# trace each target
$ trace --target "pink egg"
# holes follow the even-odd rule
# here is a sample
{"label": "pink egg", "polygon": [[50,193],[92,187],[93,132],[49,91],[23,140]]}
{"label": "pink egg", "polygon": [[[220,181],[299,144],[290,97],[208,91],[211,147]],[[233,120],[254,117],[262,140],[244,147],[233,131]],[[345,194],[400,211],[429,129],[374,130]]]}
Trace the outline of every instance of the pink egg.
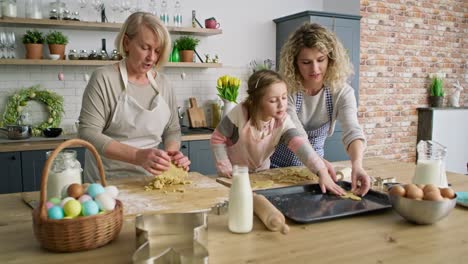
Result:
{"label": "pink egg", "polygon": [[46,208],[49,209],[53,206],[55,205],[51,202],[46,202]]}
{"label": "pink egg", "polygon": [[82,204],[87,201],[92,200],[92,197],[86,194],[83,195],[78,199],[81,204],[82,202]]}

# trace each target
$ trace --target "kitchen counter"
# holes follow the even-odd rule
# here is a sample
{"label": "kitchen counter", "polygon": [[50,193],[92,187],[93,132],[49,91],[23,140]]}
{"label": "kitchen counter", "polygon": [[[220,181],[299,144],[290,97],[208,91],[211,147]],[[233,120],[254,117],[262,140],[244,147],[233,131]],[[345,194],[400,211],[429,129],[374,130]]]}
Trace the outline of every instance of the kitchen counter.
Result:
{"label": "kitchen counter", "polygon": [[[255,216],[253,231],[247,234],[233,234],[228,231],[226,215],[209,215],[208,239],[209,263],[217,263],[382,263],[465,263],[468,256],[468,231],[466,224],[468,208],[457,206],[448,217],[432,225],[416,225],[409,223],[392,210],[387,210],[373,213],[310,224],[296,224],[288,221],[290,232],[286,235],[268,231]],[[135,231],[133,214],[127,214],[119,237],[110,244],[98,249],[83,252],[59,254],[42,250],[33,235],[30,209],[21,200],[21,193],[0,195],[0,209],[2,213],[0,220],[0,263],[131,263],[131,257],[135,250]],[[364,161],[364,166],[370,175],[377,177],[396,177],[399,182],[409,182],[414,173],[415,164],[376,159],[372,159]],[[201,205],[191,192],[197,190],[186,186],[186,193],[172,194],[171,202],[165,203],[171,211],[188,211],[192,208],[197,210]],[[208,182],[208,177],[204,184],[200,184],[198,188],[208,188],[197,195],[212,195],[209,190],[214,189],[217,197],[213,202],[227,197],[228,188]],[[460,174],[446,173],[454,191],[468,191],[468,177]],[[153,192],[154,200],[168,195],[162,192]],[[332,163],[337,166],[349,166],[349,162]]]}
{"label": "kitchen counter", "polygon": [[[57,147],[61,143],[69,139],[75,138],[78,136],[75,134],[71,134],[69,135],[62,135],[58,137],[54,138],[38,137],[32,137],[28,139],[18,140],[12,140],[5,138],[0,138],[0,152],[24,151],[35,150],[53,149]],[[181,141],[207,140],[211,139],[211,133],[192,133],[189,131],[182,135]]]}

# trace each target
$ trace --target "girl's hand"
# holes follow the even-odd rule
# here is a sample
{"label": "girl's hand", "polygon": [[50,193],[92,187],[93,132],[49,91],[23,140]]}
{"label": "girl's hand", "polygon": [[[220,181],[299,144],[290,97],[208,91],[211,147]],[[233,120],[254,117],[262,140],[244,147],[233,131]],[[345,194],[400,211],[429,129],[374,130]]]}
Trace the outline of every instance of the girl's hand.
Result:
{"label": "girl's hand", "polygon": [[136,153],[136,164],[144,168],[145,170],[154,175],[158,175],[165,171],[169,169],[171,158],[165,151],[159,149],[149,148],[147,149],[139,149]]}
{"label": "girl's hand", "polygon": [[354,166],[352,169],[351,177],[352,181],[352,192],[357,195],[362,196],[366,195],[369,190],[371,186],[371,181],[370,176],[368,176],[365,170],[361,167]]}
{"label": "girl's hand", "polygon": [[178,151],[167,151],[168,155],[170,156],[173,163],[178,167],[180,167],[187,171],[189,170],[189,166],[191,163],[191,162],[182,152]]}
{"label": "girl's hand", "polygon": [[326,160],[327,159],[322,158],[323,161],[326,167],[329,174],[334,182],[338,181],[337,180],[336,172],[335,171],[331,163]]}
{"label": "girl's hand", "polygon": [[232,165],[229,160],[222,160],[216,162],[217,174],[220,176],[230,178],[232,177]]}
{"label": "girl's hand", "polygon": [[328,172],[328,168],[323,168],[318,172],[319,178],[319,184],[323,194],[327,192],[327,190],[336,195],[345,195],[346,193],[340,186],[336,184]]}

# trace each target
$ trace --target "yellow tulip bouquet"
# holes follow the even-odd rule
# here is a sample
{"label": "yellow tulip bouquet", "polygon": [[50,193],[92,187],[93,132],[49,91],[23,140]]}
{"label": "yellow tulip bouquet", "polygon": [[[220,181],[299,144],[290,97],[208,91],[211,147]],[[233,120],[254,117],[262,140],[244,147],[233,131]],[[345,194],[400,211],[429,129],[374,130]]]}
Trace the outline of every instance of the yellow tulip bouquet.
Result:
{"label": "yellow tulip bouquet", "polygon": [[223,99],[236,103],[237,103],[237,101],[238,91],[241,83],[240,79],[232,76],[226,75],[225,75],[218,78],[217,83],[218,96]]}

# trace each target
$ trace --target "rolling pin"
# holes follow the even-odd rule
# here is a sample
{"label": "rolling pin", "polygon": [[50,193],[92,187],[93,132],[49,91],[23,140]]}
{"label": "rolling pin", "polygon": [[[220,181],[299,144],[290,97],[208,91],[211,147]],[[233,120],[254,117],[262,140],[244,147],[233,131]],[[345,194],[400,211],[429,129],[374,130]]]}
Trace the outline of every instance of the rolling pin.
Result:
{"label": "rolling pin", "polygon": [[279,231],[283,234],[287,234],[289,231],[289,226],[285,222],[285,218],[283,214],[274,206],[262,195],[253,193],[254,212],[261,220],[270,231]]}

